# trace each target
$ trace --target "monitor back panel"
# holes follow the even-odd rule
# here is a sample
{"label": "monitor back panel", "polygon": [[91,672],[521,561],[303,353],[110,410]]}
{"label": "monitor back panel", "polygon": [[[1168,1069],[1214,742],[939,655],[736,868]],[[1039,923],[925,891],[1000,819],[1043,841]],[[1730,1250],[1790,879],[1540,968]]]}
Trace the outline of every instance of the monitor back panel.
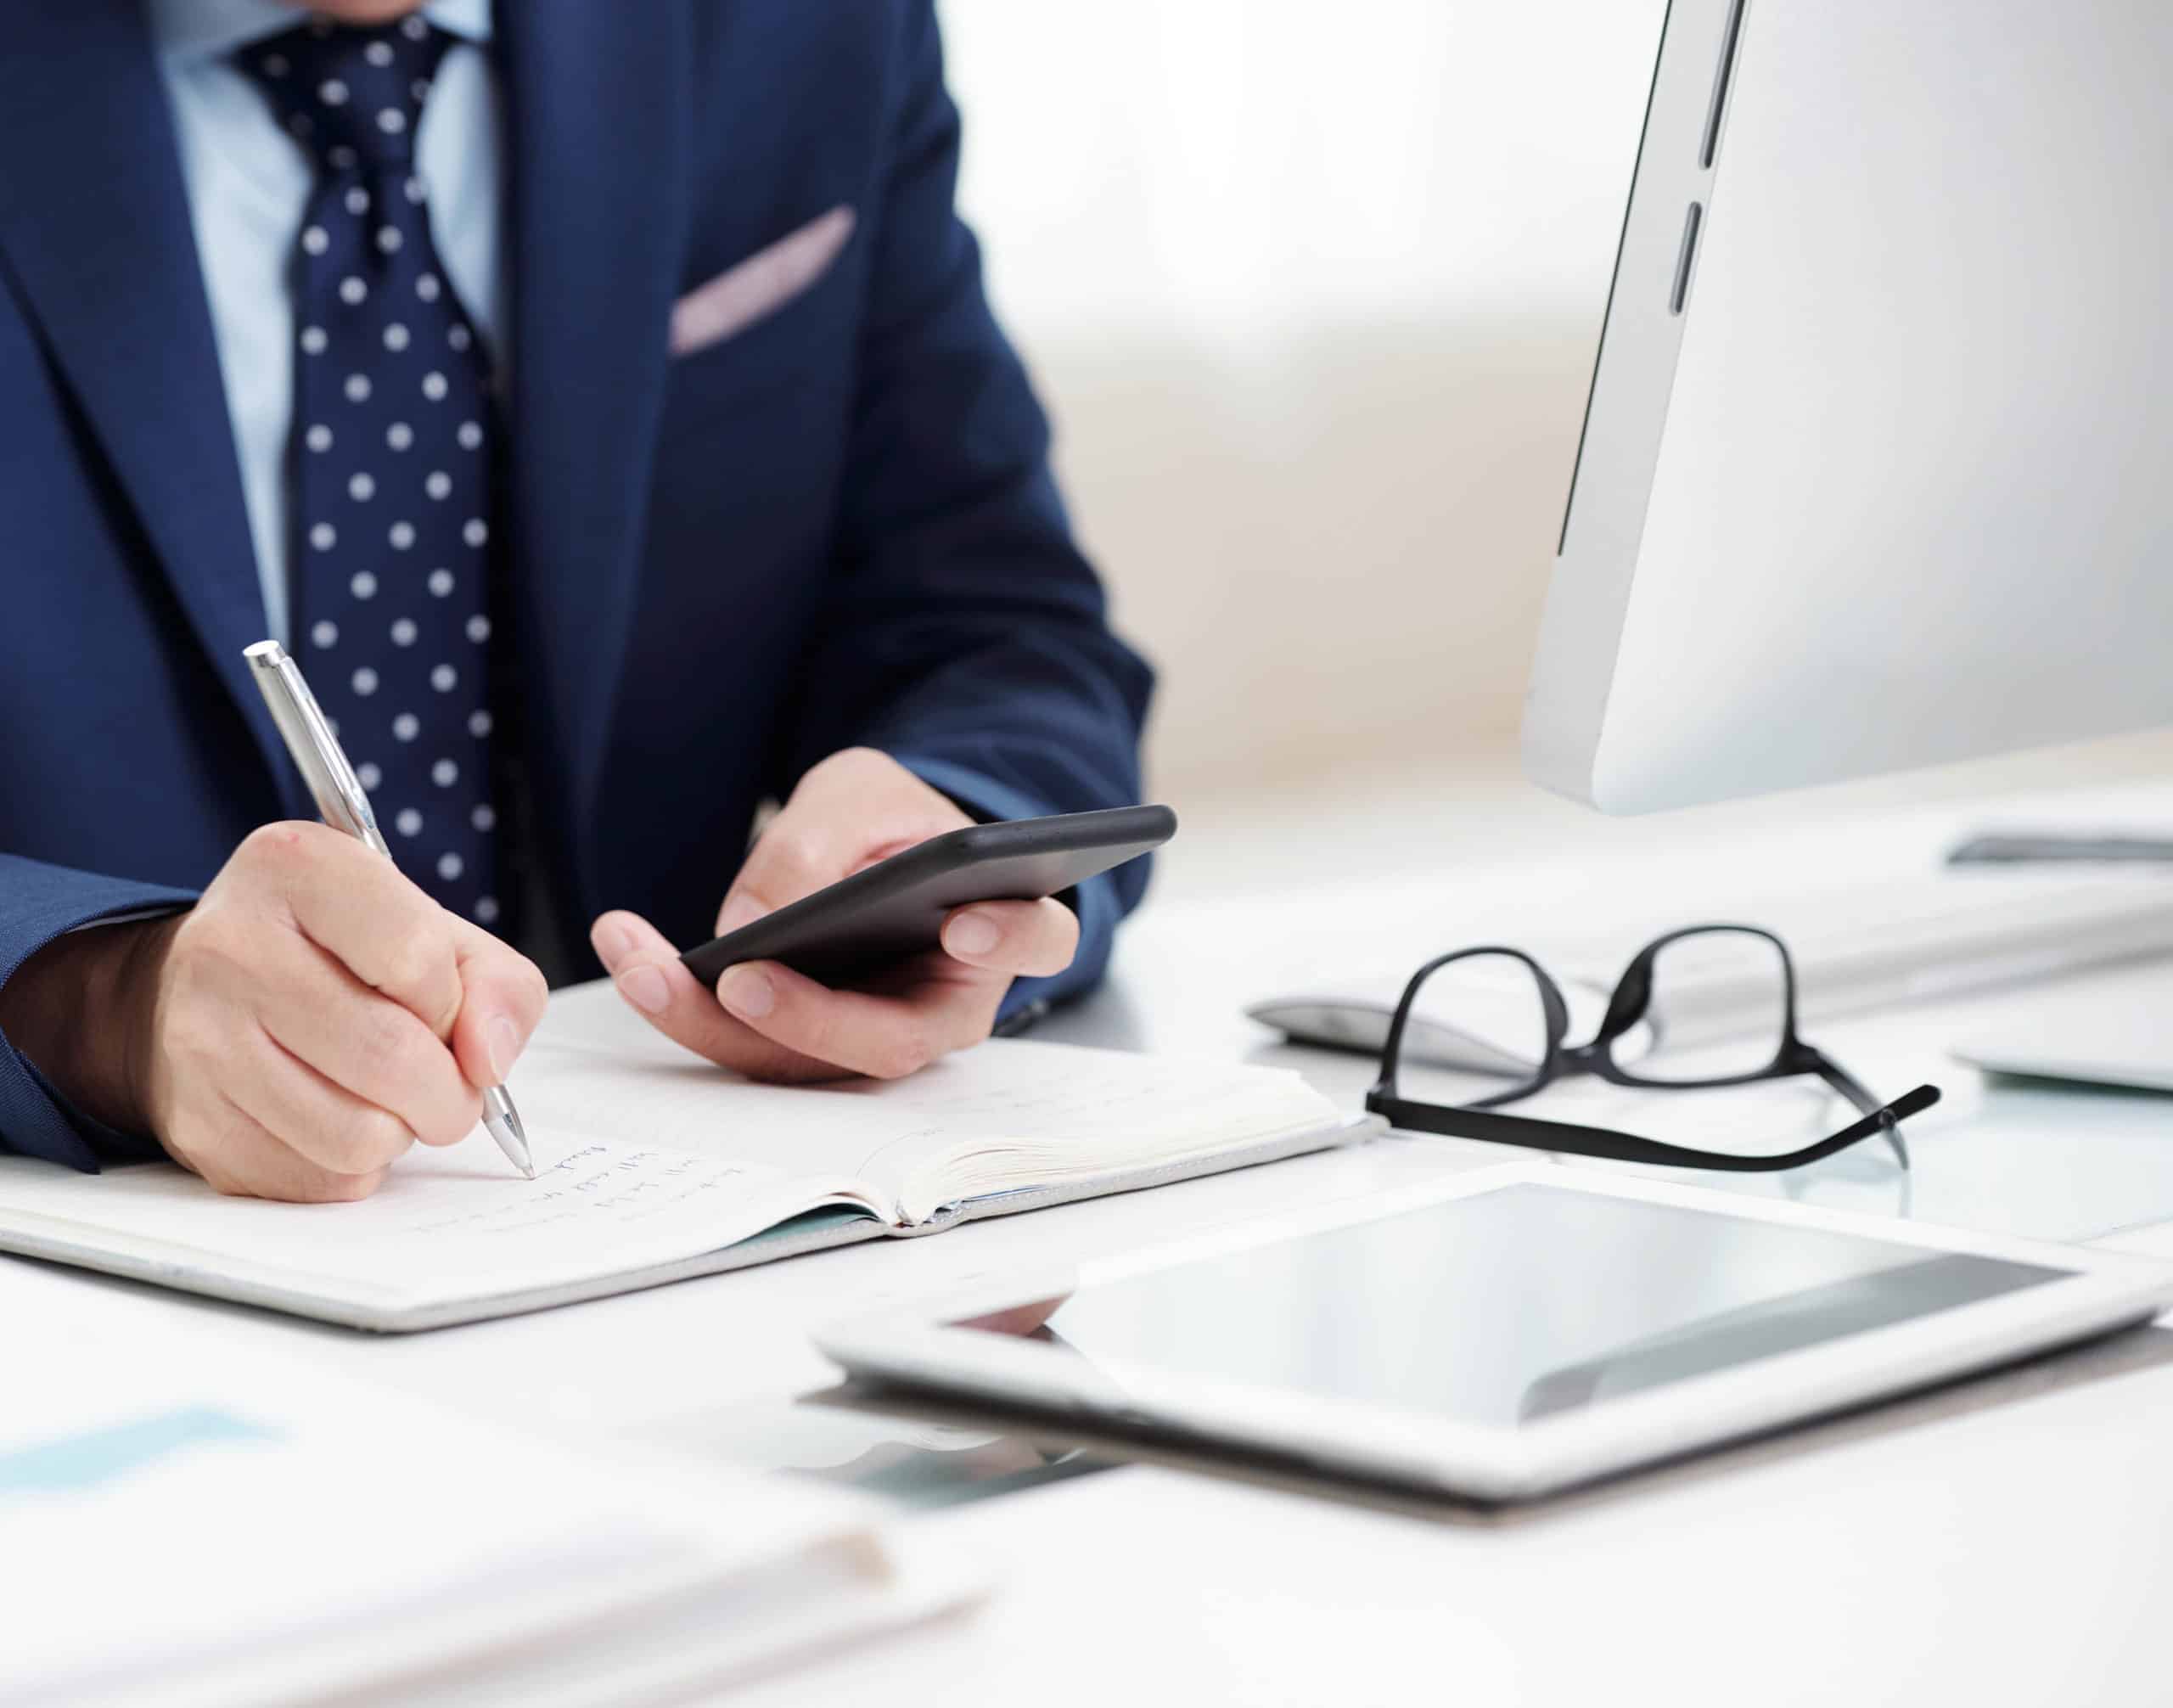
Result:
{"label": "monitor back panel", "polygon": [[2173,8],[2123,1],[1672,0],[1525,717],[1526,766],[1539,782],[1614,812],[1646,811],[2173,722]]}

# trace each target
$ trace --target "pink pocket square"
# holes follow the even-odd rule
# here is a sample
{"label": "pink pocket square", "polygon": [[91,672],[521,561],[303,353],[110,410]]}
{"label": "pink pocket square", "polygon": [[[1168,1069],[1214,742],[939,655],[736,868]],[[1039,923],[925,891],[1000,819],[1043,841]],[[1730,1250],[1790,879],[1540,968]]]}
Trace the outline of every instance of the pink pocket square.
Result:
{"label": "pink pocket square", "polygon": [[856,217],[851,206],[840,205],[731,267],[682,298],[675,306],[671,320],[670,348],[672,357],[685,357],[738,334],[772,312],[814,284],[833,262],[853,233]]}

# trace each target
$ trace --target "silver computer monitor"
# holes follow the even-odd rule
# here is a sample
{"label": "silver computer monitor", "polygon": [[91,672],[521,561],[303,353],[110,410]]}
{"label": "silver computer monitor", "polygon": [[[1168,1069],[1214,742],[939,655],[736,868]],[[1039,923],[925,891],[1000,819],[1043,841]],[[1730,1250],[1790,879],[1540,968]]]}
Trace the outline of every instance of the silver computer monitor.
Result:
{"label": "silver computer monitor", "polygon": [[1614,812],[1656,809],[2173,722],[2173,5],[2129,0],[1672,0],[1665,25],[1525,716],[1525,764],[1536,781]]}

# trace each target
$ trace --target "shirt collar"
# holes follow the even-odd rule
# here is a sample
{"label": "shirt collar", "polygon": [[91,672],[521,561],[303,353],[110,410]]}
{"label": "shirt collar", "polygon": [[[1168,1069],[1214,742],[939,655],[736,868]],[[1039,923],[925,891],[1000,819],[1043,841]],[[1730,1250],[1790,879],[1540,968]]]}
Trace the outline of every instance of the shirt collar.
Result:
{"label": "shirt collar", "polygon": [[[161,53],[171,59],[194,59],[222,57],[246,44],[291,29],[306,15],[306,9],[278,0],[150,0],[149,14],[154,37]],[[448,33],[475,44],[488,43],[492,35],[492,0],[433,0],[422,8],[425,17]]]}

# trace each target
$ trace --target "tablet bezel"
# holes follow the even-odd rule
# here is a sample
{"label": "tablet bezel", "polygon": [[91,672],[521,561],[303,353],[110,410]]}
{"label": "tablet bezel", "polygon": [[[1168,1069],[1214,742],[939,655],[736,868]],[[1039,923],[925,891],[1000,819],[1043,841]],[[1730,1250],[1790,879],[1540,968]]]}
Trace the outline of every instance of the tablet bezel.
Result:
{"label": "tablet bezel", "polygon": [[[1511,1163],[1328,1205],[1312,1205],[1142,1250],[997,1279],[967,1292],[834,1326],[816,1335],[817,1347],[854,1374],[1305,1459],[1339,1471],[1483,1501],[1519,1500],[1916,1389],[2149,1319],[2173,1306],[2173,1266],[2131,1256],[1810,1207],[1549,1163]],[[2064,1278],[1676,1381],[1516,1429],[1491,1426],[1109,1360],[1091,1363],[1034,1342],[950,1324],[1112,1280],[1525,1183],[1868,1238],[1929,1254],[1968,1254],[2069,1271]]]}

